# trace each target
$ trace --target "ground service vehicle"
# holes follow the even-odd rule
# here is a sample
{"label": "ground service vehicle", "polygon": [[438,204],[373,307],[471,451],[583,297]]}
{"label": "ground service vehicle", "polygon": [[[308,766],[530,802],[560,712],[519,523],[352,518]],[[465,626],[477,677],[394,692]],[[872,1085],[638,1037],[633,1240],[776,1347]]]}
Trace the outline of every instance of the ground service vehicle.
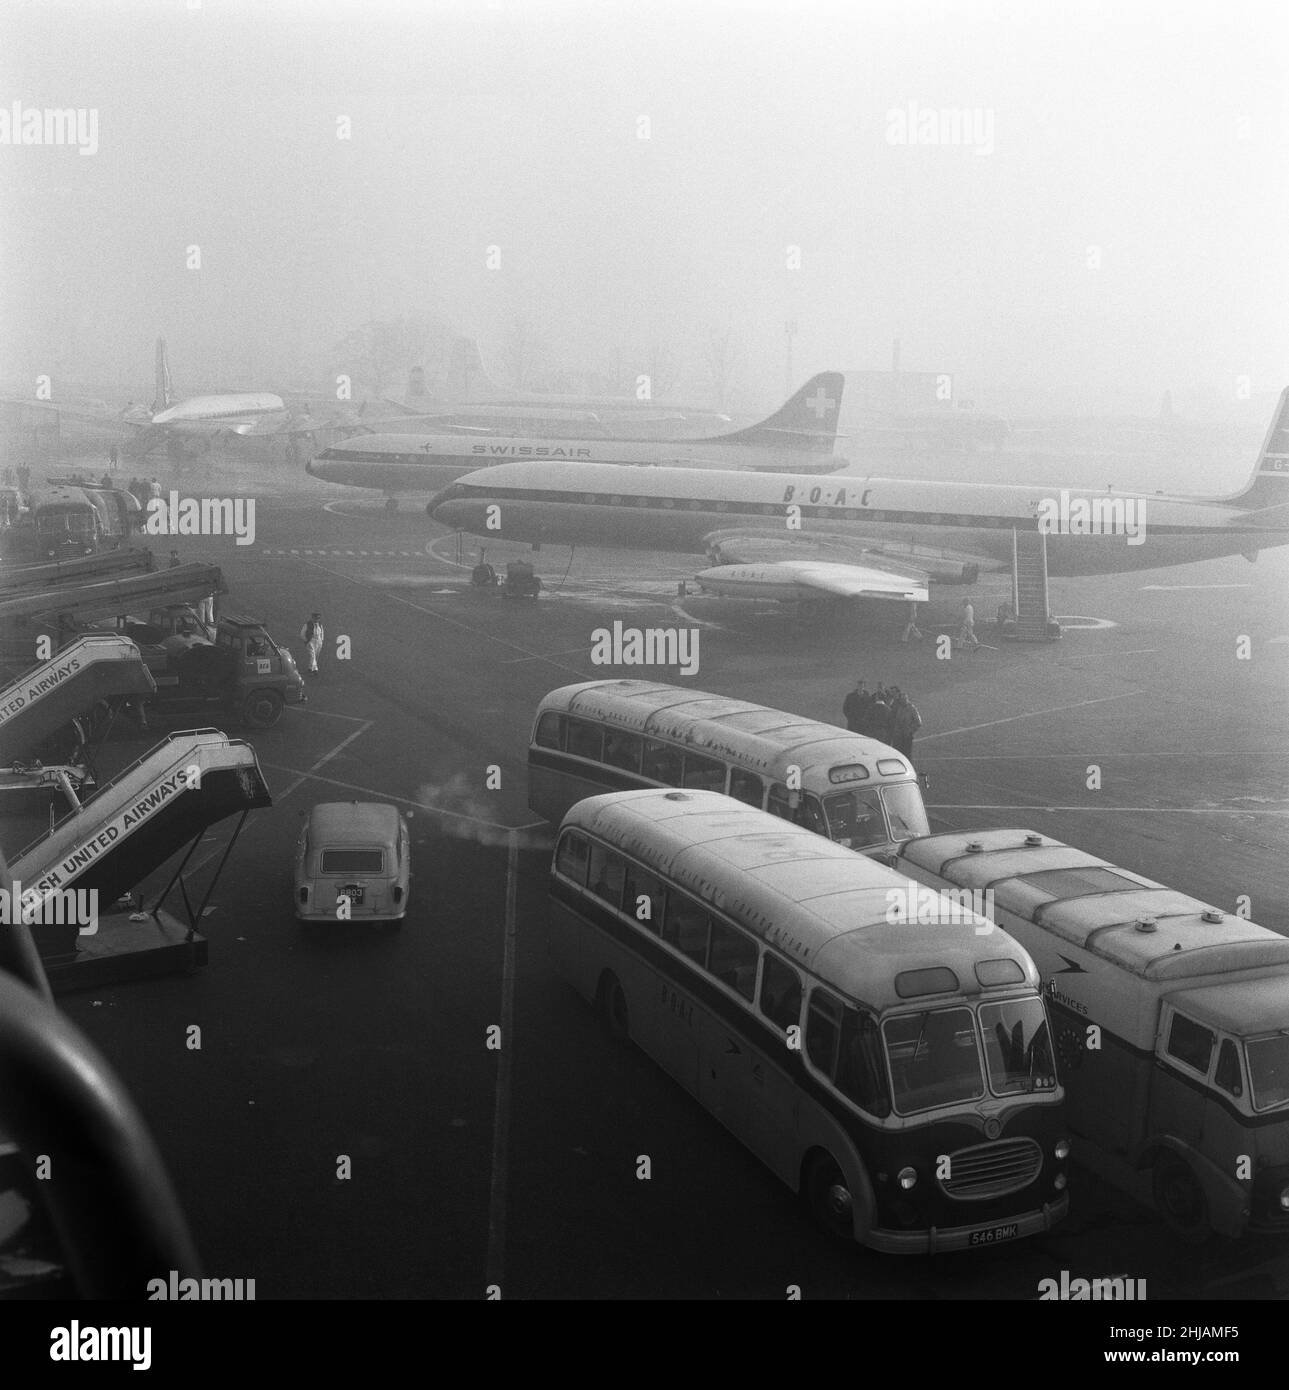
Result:
{"label": "ground service vehicle", "polygon": [[407,826],[395,807],[385,804],[353,801],[317,804],[309,813],[297,842],[295,858],[295,911],[299,921],[401,921],[406,914],[410,877],[410,839]]}
{"label": "ground service vehicle", "polygon": [[1166,1222],[1183,1238],[1200,1241],[1211,1233],[1289,1232],[1289,939],[1046,836],[1018,828],[930,836],[904,845],[896,867],[930,887],[993,891],[993,919],[1029,951],[1040,971],[1057,1034],[1072,1130],[1079,1140],[1079,1159],[1156,1207]]}
{"label": "ground service vehicle", "polygon": [[874,857],[890,853],[902,842],[930,831],[918,778],[908,761],[892,747],[816,720],[684,687],[639,680],[603,680],[565,686],[550,692],[539,704],[528,755],[529,807],[556,824],[578,799],[608,791],[663,786],[719,791]]}
{"label": "ground service vehicle", "polygon": [[550,950],[564,976],[584,998],[596,1002],[612,1036],[635,1041],[805,1201],[828,1232],[886,1252],[930,1252],[996,1244],[1049,1229],[1067,1210],[1063,1106],[1036,969],[1020,945],[986,921],[928,892],[948,920],[933,926],[894,911],[917,886],[879,863],[715,792],[646,790],[591,797],[572,806],[560,828],[550,875]]}
{"label": "ground service vehicle", "polygon": [[137,641],[158,689],[152,703],[159,711],[186,713],[216,704],[233,712],[250,728],[267,728],[279,721],[284,705],[305,703],[304,683],[289,650],[276,644],[258,619],[233,613],[222,614],[213,629],[201,623],[191,608],[180,606],[152,612],[147,623],[135,618],[118,618],[116,628]]}
{"label": "ground service vehicle", "polygon": [[58,484],[39,489],[31,498],[29,512],[15,521],[4,534],[6,558],[16,563],[58,560],[115,550],[128,544],[134,517],[140,510],[137,499],[123,490]]}

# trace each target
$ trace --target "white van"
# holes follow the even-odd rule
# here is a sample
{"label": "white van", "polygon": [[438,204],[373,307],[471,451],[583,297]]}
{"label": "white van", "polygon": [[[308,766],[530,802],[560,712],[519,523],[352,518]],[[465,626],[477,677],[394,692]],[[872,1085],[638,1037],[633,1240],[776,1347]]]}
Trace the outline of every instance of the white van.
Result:
{"label": "white van", "polygon": [[406,912],[410,877],[410,839],[406,823],[395,807],[381,803],[349,801],[317,804],[307,816],[296,846],[294,883],[296,918],[301,921],[401,921]]}

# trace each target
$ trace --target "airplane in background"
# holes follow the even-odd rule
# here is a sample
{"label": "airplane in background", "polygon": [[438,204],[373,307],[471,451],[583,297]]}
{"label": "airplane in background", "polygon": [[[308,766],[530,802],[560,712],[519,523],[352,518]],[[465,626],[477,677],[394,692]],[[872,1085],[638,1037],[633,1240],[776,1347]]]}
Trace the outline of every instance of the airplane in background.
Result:
{"label": "airplane in background", "polygon": [[1232,497],[1202,498],[1022,485],[834,475],[825,479],[787,473],[701,472],[671,468],[631,469],[553,462],[489,467],[457,479],[432,499],[426,511],[445,526],[494,540],[562,543],[707,554],[715,563],[696,577],[704,589],[717,594],[801,601],[826,597],[923,600],[931,582],[972,584],[982,570],[1010,570],[1019,533],[1046,533],[1048,573],[1056,575],[1102,574],[1178,565],[1239,553],[1252,561],[1261,549],[1289,544],[1289,393],[1283,391],[1248,485]]}
{"label": "airplane in background", "polygon": [[803,474],[833,473],[845,466],[846,460],[832,454],[845,379],[840,373],[827,372],[812,377],[773,416],[747,428],[699,439],[666,441],[584,438],[573,435],[561,439],[500,437],[470,438],[457,434],[372,434],[348,439],[321,452],[305,466],[307,473],[324,481],[383,490],[395,506],[397,492],[434,492],[451,480],[498,460],[520,461],[524,467],[540,461],[565,460],[577,468],[599,464],[612,466],[641,465],[691,469],[756,470],[792,468]]}
{"label": "airplane in background", "polygon": [[348,411],[332,410],[325,420],[315,420],[308,412],[289,409],[280,395],[267,392],[223,392],[175,400],[164,338],[157,338],[155,352],[155,398],[151,409],[131,406],[116,414],[100,402],[22,400],[8,396],[8,402],[55,411],[64,416],[106,426],[124,427],[136,431],[127,451],[142,458],[163,443],[174,457],[190,451],[195,442],[203,453],[221,436],[308,436],[327,428],[361,425]]}

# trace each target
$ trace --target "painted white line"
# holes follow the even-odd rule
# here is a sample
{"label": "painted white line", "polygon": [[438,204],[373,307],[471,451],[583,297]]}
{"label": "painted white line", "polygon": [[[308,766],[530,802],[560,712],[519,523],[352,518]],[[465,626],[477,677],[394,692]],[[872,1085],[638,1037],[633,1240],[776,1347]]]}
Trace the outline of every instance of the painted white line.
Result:
{"label": "painted white line", "polygon": [[489,1210],[489,1230],[486,1266],[486,1283],[504,1292],[504,1272],[509,1139],[514,1043],[515,952],[517,929],[516,901],[519,848],[519,835],[514,832],[509,835],[505,905],[501,1013],[501,1042],[496,1085]]}
{"label": "painted white line", "polygon": [[1125,651],[1114,651],[1097,653],[1073,654],[1064,659],[1070,660],[1100,659],[1115,658],[1137,654],[1153,654],[1163,649],[1130,649]]}
{"label": "painted white line", "polygon": [[353,731],[314,763],[306,773],[300,775],[281,795],[282,800],[297,789],[300,785],[339,754],[346,747],[372,727],[376,721],[372,720],[364,720],[359,728]]}
{"label": "painted white line", "polygon": [[440,816],[471,823],[488,829],[519,833],[546,827],[547,823],[543,821],[536,821],[514,826],[489,821],[413,799],[396,795],[383,790],[375,789],[278,765],[263,763],[263,767],[295,776],[303,780],[313,780],[352,791],[360,792],[373,798],[393,801]]}
{"label": "painted white line", "polygon": [[677,601],[670,605],[671,610],[684,620],[701,628],[724,631],[723,625],[713,622],[699,619],[690,613]]}
{"label": "painted white line", "polygon": [[389,600],[401,604],[472,635],[482,637],[501,646],[519,652],[532,659],[546,662],[563,671],[571,672],[581,680],[587,679],[586,673],[576,668],[543,656],[506,639],[480,631],[477,625],[451,618],[439,609],[425,607],[390,591],[375,583],[357,576],[341,573],[311,560],[314,567],[343,580],[368,588]]}
{"label": "painted white line", "polygon": [[360,723],[364,722],[361,716],[354,716],[333,711],[295,706],[287,706],[288,712],[323,717],[329,717],[344,720],[348,722]]}
{"label": "painted white line", "polygon": [[947,737],[1025,719],[1138,696],[1141,692],[1133,691],[1118,695],[1089,699],[1065,705],[1038,710],[1028,711],[1020,714],[978,724],[921,736],[917,741],[923,744],[933,739]]}
{"label": "painted white line", "polygon": [[1142,591],[1181,591],[1204,590],[1245,589],[1253,588],[1253,584],[1243,583],[1216,583],[1214,584],[1199,584],[1151,585],[1141,586]]}
{"label": "painted white line", "polygon": [[[520,664],[535,660],[544,660],[544,656],[525,656],[523,657],[505,659],[497,664]],[[547,654],[551,656],[558,656],[568,654],[589,652],[590,648],[585,644],[575,648],[565,649]],[[457,593],[454,591],[433,591],[437,593],[445,592]]]}

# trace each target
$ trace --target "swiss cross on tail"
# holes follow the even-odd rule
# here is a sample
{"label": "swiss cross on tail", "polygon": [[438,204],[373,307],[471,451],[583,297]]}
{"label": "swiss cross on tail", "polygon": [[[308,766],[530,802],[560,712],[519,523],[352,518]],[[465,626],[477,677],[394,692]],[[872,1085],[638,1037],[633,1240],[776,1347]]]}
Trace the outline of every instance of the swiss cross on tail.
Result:
{"label": "swiss cross on tail", "polygon": [[736,443],[777,450],[816,453],[831,453],[834,447],[844,385],[844,375],[838,372],[825,372],[812,377],[776,412],[758,424],[729,434],[718,436],[705,442]]}

